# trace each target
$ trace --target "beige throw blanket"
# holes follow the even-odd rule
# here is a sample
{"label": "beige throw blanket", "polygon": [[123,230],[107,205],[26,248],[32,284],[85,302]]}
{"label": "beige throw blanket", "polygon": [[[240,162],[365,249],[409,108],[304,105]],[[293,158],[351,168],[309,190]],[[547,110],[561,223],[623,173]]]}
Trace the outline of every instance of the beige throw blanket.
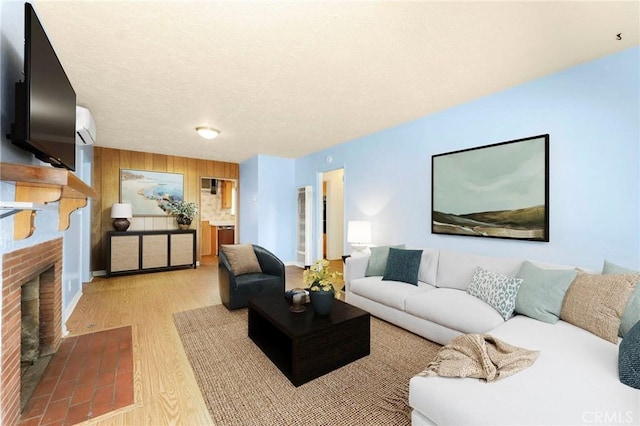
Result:
{"label": "beige throw blanket", "polygon": [[491,382],[507,377],[527,368],[533,364],[537,358],[539,352],[512,346],[488,334],[465,334],[455,338],[448,344],[440,349],[436,357],[420,375],[422,376],[469,377],[482,379]]}

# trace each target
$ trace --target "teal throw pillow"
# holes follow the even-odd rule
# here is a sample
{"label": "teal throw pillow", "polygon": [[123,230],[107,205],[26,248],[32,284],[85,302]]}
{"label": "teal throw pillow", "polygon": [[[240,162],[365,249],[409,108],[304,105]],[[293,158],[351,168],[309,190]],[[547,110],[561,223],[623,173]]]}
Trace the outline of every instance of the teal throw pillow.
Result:
{"label": "teal throw pillow", "polygon": [[525,261],[516,277],[523,280],[519,288],[516,300],[515,312],[543,322],[553,324],[559,320],[563,302],[567,290],[577,275],[577,271],[573,270],[550,270],[539,268],[529,261]]}
{"label": "teal throw pillow", "polygon": [[[640,283],[637,283],[631,295],[622,317],[618,335],[624,338],[630,330],[640,319]],[[639,273],[637,272],[614,264],[605,260],[603,267],[602,274],[620,274]]]}
{"label": "teal throw pillow", "polygon": [[480,299],[491,306],[498,311],[505,321],[509,319],[514,313],[518,290],[523,280],[520,278],[514,278],[506,276],[502,274],[485,270],[481,267],[477,267],[469,284],[467,292],[471,295]]}
{"label": "teal throw pillow", "polygon": [[634,388],[640,389],[640,320],[631,328],[620,344],[619,348],[618,369],[619,378],[622,383]]}
{"label": "teal throw pillow", "polygon": [[373,247],[370,248],[371,252],[367,268],[365,272],[365,276],[383,276],[386,268],[390,248],[396,248],[401,249],[405,247],[404,244],[402,245],[385,246]]}
{"label": "teal throw pillow", "polygon": [[421,258],[422,254],[422,250],[409,250],[390,248],[387,263],[382,280],[385,281],[398,281],[416,285],[418,284],[418,276]]}
{"label": "teal throw pillow", "polygon": [[626,268],[620,266],[605,260],[603,266],[602,274],[623,274],[636,273],[639,271],[636,271]]}

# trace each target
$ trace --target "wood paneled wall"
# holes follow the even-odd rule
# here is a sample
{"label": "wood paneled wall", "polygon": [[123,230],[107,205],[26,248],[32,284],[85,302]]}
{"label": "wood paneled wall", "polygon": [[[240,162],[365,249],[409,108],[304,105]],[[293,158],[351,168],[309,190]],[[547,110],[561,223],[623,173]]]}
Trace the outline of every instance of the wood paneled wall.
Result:
{"label": "wood paneled wall", "polygon": [[[200,203],[200,183],[202,177],[207,177],[233,179],[239,179],[239,164],[216,161],[141,152],[114,149],[99,147],[94,147],[93,178],[93,188],[100,193],[100,200],[93,200],[92,221],[92,270],[97,271],[106,269],[106,233],[113,230],[110,212],[112,204],[119,202],[120,193],[120,168],[126,168],[162,172],[182,173],[184,177],[184,200]],[[192,223],[192,228],[197,228],[197,259],[200,260],[201,244],[200,211]]]}

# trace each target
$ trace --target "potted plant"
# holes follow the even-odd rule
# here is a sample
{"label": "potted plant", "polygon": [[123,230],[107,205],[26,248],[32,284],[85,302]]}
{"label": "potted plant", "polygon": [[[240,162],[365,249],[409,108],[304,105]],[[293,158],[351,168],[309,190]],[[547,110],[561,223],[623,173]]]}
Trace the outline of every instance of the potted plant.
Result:
{"label": "potted plant", "polygon": [[180,229],[188,229],[197,212],[198,208],[197,204],[195,202],[191,202],[179,201],[171,204],[170,213],[176,217],[176,220]]}
{"label": "potted plant", "polygon": [[331,309],[335,295],[335,290],[333,286],[333,280],[342,274],[338,272],[330,272],[329,261],[325,259],[317,261],[308,269],[303,272],[303,282],[309,286],[309,295],[311,304],[318,315],[328,315]]}

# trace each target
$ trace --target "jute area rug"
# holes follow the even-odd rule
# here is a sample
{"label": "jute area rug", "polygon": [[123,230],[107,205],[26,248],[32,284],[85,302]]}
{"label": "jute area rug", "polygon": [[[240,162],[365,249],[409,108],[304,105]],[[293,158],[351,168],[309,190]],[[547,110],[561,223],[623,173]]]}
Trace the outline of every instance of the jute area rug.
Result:
{"label": "jute area rug", "polygon": [[216,425],[410,425],[410,409],[408,405],[408,382],[412,376],[422,371],[434,357],[440,346],[376,318],[371,317],[371,354],[346,366],[296,388],[247,336],[247,309],[228,311],[222,304],[174,314],[174,322],[212,418]]}

